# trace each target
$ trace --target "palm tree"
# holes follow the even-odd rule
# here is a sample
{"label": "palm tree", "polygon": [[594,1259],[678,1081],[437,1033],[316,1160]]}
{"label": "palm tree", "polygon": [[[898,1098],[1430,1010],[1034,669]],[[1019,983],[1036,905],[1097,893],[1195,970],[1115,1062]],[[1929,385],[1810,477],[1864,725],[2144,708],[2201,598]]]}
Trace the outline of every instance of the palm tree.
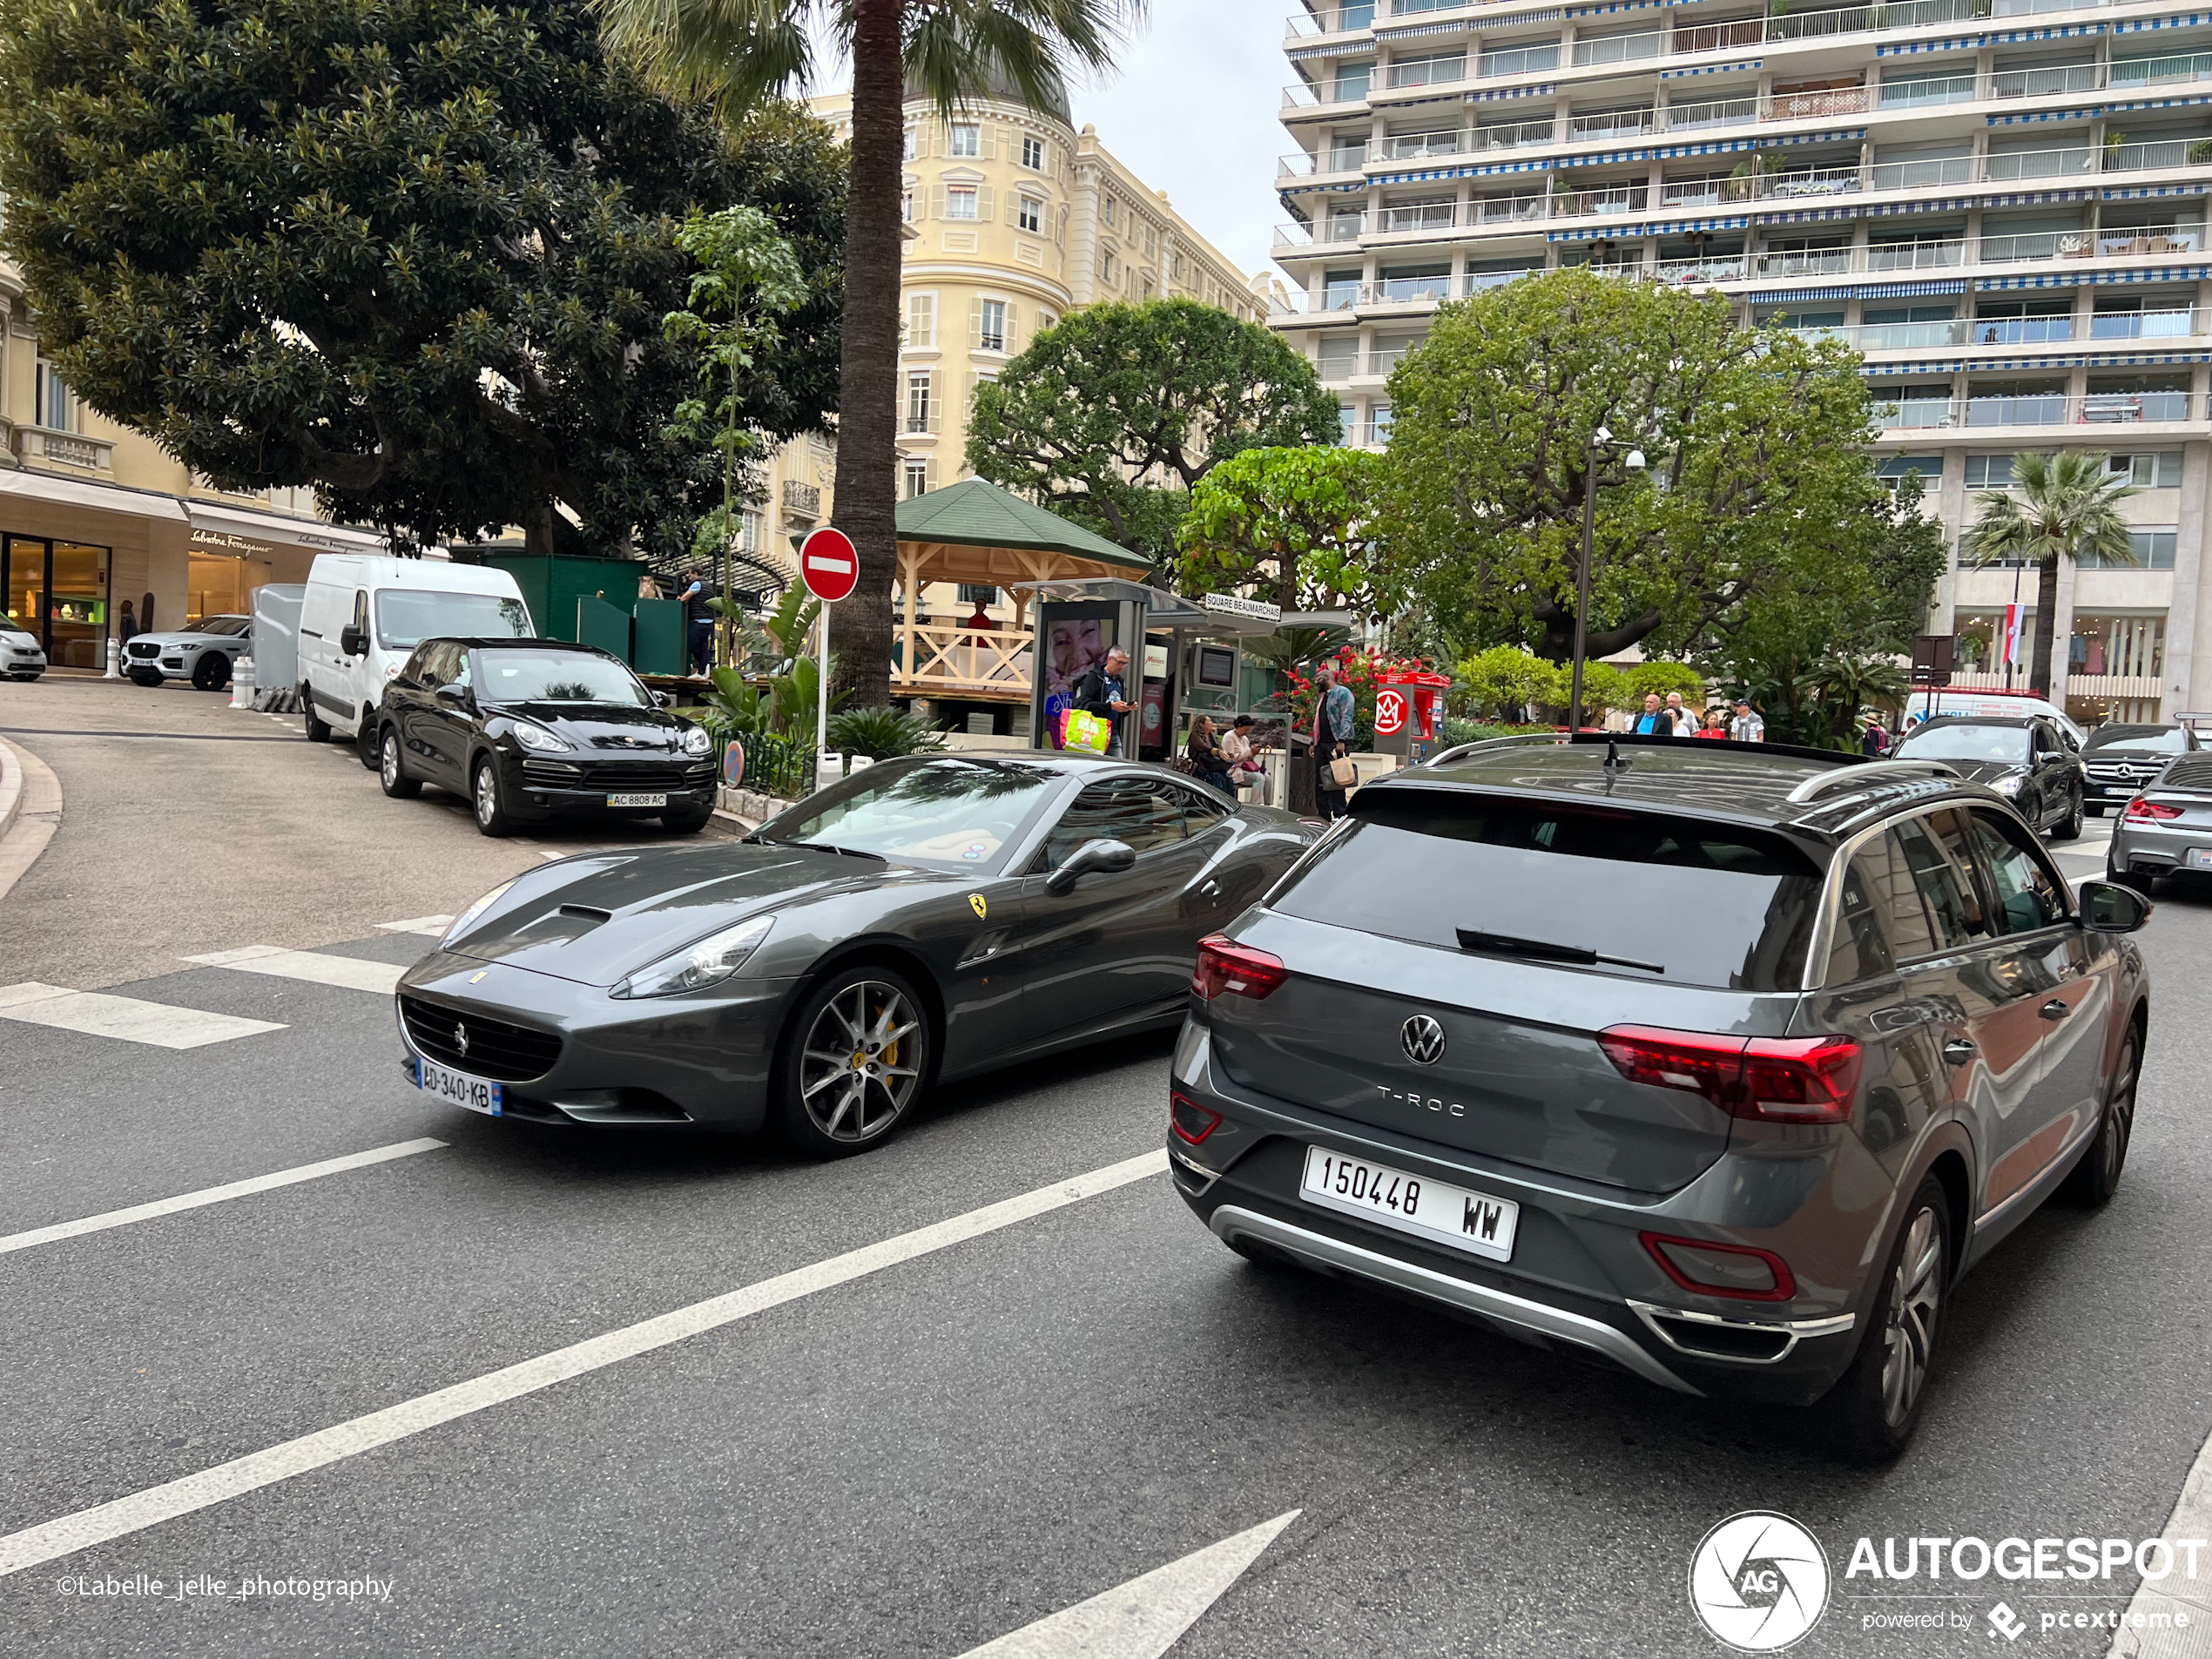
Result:
{"label": "palm tree", "polygon": [[2128,525],[2116,503],[2139,492],[2107,472],[2108,456],[2063,451],[2054,455],[2022,455],[2014,461],[2014,490],[1985,490],[1975,498],[1983,514],[1962,540],[1962,556],[1979,566],[2000,562],[2031,563],[2037,567],[2036,617],[2029,685],[2038,695],[2049,696],[2060,558],[2093,557],[2103,563],[2136,563]]}
{"label": "palm tree", "polygon": [[887,700],[895,570],[896,387],[900,323],[901,185],[905,98],[913,84],[946,113],[996,85],[1011,85],[1027,103],[1049,109],[1062,100],[1069,68],[1107,69],[1122,27],[1143,20],[1150,0],[598,0],[607,40],[674,95],[711,98],[732,111],[812,79],[816,37],[833,42],[853,63],[853,106],[834,516],[860,550],[860,586],[838,618],[839,679],[860,706],[879,706]]}

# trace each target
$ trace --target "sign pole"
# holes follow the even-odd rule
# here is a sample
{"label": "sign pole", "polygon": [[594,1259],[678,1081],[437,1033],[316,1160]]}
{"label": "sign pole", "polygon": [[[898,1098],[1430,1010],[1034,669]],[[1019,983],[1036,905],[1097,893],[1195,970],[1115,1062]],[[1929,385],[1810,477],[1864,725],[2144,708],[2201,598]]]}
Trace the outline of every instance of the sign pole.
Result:
{"label": "sign pole", "polygon": [[806,588],[819,603],[817,653],[818,686],[816,756],[826,751],[829,668],[829,617],[833,605],[850,595],[857,584],[860,563],[857,550],[848,536],[826,524],[808,534],[799,547],[800,577]]}
{"label": "sign pole", "polygon": [[828,703],[827,694],[829,674],[829,623],[832,606],[827,603],[822,603],[819,609],[818,673],[818,722],[816,752],[818,755],[826,751],[826,717]]}

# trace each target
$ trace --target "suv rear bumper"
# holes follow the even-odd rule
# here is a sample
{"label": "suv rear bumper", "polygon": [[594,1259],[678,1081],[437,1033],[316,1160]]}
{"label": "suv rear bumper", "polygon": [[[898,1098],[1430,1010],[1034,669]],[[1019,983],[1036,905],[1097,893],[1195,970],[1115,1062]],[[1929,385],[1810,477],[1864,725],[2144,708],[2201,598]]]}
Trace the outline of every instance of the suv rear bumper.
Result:
{"label": "suv rear bumper", "polygon": [[[1806,1406],[1827,1393],[1851,1361],[1862,1328],[1851,1294],[1811,1286],[1792,1304],[1687,1294],[1666,1279],[1636,1238],[1643,1230],[1759,1244],[1804,1267],[1834,1251],[1806,1248],[1805,1226],[1832,1231],[1838,1205],[1834,1157],[1865,1157],[1855,1140],[1829,1151],[1824,1177],[1801,1185],[1767,1161],[1725,1156],[1691,1185],[1663,1197],[1623,1191],[1616,1200],[1503,1173],[1474,1162],[1274,1098],[1252,1099],[1218,1076],[1196,1024],[1187,1025],[1176,1064],[1176,1090],[1226,1121],[1195,1148],[1170,1134],[1170,1173],[1185,1204],[1222,1239],[1478,1318],[1521,1340],[1579,1350],[1659,1386],[1686,1393]],[[1511,1263],[1486,1260],[1302,1200],[1298,1188],[1306,1146],[1317,1144],[1507,1197],[1521,1204],[1521,1238]],[[1722,1218],[1730,1191],[1743,1188],[1766,1195],[1794,1185],[1800,1201],[1794,1217],[1768,1216],[1755,1231]]]}

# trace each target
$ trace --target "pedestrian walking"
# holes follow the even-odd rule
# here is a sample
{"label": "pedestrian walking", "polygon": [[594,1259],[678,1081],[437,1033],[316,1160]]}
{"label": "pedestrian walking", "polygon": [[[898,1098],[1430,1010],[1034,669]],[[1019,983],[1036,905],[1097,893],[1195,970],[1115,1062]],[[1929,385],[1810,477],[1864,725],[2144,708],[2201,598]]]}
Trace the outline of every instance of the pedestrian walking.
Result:
{"label": "pedestrian walking", "polygon": [[1670,738],[1675,735],[1674,722],[1657,693],[1648,693],[1644,699],[1643,711],[1636,718],[1632,729],[1635,735]]}
{"label": "pedestrian walking", "polygon": [[120,610],[117,625],[117,636],[119,643],[127,643],[140,631],[139,625],[133,613],[133,602],[126,597],[120,604]]}
{"label": "pedestrian walking", "polygon": [[1354,698],[1333,665],[1325,665],[1318,672],[1312,739],[1317,811],[1325,819],[1342,818],[1346,809],[1347,784],[1336,780],[1335,763],[1347,759],[1354,728]]}
{"label": "pedestrian walking", "polygon": [[1134,705],[1127,699],[1126,671],[1130,658],[1125,649],[1116,644],[1108,651],[1103,662],[1091,667],[1076,681],[1072,692],[1072,707],[1109,721],[1112,734],[1104,753],[1110,757],[1120,758],[1123,718]]}
{"label": "pedestrian walking", "polygon": [[691,567],[689,582],[682,596],[687,623],[688,649],[693,675],[705,677],[712,656],[713,615],[710,604],[704,565],[695,563]]}
{"label": "pedestrian walking", "polygon": [[1765,726],[1763,718],[1756,711],[1748,699],[1738,699],[1736,705],[1736,713],[1730,724],[1730,735],[1735,741],[1756,743],[1764,741]]}
{"label": "pedestrian walking", "polygon": [[1192,774],[1234,800],[1236,797],[1235,786],[1214,724],[1211,718],[1202,714],[1194,717],[1185,747]]}
{"label": "pedestrian walking", "polygon": [[1861,740],[1862,754],[1871,757],[1878,757],[1887,752],[1889,745],[1887,735],[1878,717],[1870,716],[1865,722]]}

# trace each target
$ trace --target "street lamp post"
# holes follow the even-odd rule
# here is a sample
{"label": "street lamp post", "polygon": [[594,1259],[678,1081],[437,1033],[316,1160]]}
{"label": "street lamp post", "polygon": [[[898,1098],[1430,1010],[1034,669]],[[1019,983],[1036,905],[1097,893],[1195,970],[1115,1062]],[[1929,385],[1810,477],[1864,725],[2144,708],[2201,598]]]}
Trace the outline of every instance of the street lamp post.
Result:
{"label": "street lamp post", "polygon": [[[1594,556],[1595,476],[1599,448],[1612,446],[1615,441],[1608,428],[1602,424],[1593,431],[1587,448],[1581,547],[1578,569],[1570,696],[1570,736],[1581,729],[1582,722],[1588,618],[1590,603],[1591,572]],[[1646,464],[1642,448],[1631,446],[1623,463],[1629,471],[1642,471]]]}

